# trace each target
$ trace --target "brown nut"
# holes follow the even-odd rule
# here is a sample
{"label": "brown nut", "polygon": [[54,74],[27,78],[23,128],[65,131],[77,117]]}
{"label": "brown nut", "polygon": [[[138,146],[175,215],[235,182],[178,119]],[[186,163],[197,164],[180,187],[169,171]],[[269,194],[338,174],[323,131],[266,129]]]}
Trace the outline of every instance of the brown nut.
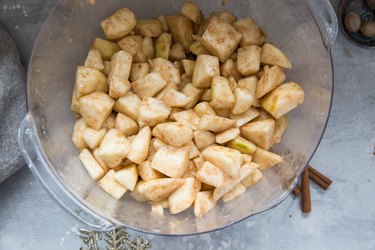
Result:
{"label": "brown nut", "polygon": [[370,22],[366,22],[362,24],[361,29],[362,34],[367,37],[375,37],[375,21],[368,21]]}
{"label": "brown nut", "polygon": [[369,7],[374,10],[375,10],[375,0],[367,0],[367,3],[368,7]]}
{"label": "brown nut", "polygon": [[350,32],[356,32],[360,29],[361,25],[361,19],[359,15],[357,13],[353,12],[348,12],[350,13],[347,13],[344,20],[345,26],[346,29]]}

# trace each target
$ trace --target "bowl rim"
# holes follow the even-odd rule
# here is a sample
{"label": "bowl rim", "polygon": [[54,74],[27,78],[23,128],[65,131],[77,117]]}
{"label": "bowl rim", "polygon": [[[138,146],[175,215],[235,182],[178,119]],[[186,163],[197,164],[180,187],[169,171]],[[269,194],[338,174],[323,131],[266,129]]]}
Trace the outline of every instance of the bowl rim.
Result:
{"label": "bowl rim", "polygon": [[[266,212],[279,205],[286,199],[297,184],[299,178],[303,171],[308,165],[312,158],[315,154],[322,140],[329,121],[330,113],[331,115],[334,91],[334,67],[332,53],[332,47],[328,47],[324,46],[329,54],[331,75],[332,76],[331,83],[332,89],[326,119],[320,136],[315,147],[310,156],[307,160],[305,166],[302,168],[300,173],[294,179],[287,190],[276,200],[269,206],[225,225],[212,229],[191,233],[162,233],[134,227],[126,225],[126,224],[112,217],[108,218],[101,212],[92,205],[84,200],[73,190],[64,184],[61,178],[54,168],[50,168],[52,164],[48,156],[43,148],[38,135],[35,132],[36,145],[38,148],[47,164],[45,167],[49,169],[49,173],[54,175],[51,177],[58,181],[58,186],[63,188],[76,200],[73,202],[78,202],[80,207],[84,209],[86,213],[100,218],[101,221],[105,223],[110,223],[115,227],[122,226],[138,232],[161,236],[188,236],[197,235],[205,233],[209,233],[224,229],[243,221],[249,218]],[[30,69],[33,63],[37,45],[40,39],[41,34],[47,25],[49,20],[53,15],[58,7],[63,1],[59,0],[51,10],[47,17],[41,26],[35,39],[28,63],[26,93],[27,107],[28,115],[32,116],[29,109],[31,105],[28,98],[30,91],[29,83],[31,76]],[[54,196],[45,184],[40,176],[36,175],[34,171],[32,171],[33,175],[42,183],[47,192],[64,210],[69,212],[75,217],[79,217],[71,211],[59,200]],[[32,118],[33,127],[36,127]],[[88,223],[81,219],[86,225]],[[312,15],[314,19],[316,18]]]}

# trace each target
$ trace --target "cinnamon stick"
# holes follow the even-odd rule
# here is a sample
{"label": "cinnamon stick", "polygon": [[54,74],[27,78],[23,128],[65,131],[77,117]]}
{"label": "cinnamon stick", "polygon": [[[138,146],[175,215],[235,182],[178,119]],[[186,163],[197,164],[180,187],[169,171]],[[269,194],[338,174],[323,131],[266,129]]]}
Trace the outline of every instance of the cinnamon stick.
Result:
{"label": "cinnamon stick", "polygon": [[328,186],[332,184],[332,180],[331,180],[327,177],[315,169],[310,165],[309,164],[308,168],[310,172],[311,172],[323,181],[328,184]]}
{"label": "cinnamon stick", "polygon": [[309,176],[309,170],[307,167],[302,174],[301,183],[302,199],[302,210],[304,213],[308,213],[311,212],[311,199],[310,195]]}
{"label": "cinnamon stick", "polygon": [[301,192],[301,190],[299,186],[297,185],[296,185],[292,192],[294,196],[298,196]]}
{"label": "cinnamon stick", "polygon": [[310,170],[309,172],[309,176],[311,179],[312,180],[320,187],[325,190],[327,190],[330,185],[331,184],[329,184],[324,181],[318,176],[312,172]]}

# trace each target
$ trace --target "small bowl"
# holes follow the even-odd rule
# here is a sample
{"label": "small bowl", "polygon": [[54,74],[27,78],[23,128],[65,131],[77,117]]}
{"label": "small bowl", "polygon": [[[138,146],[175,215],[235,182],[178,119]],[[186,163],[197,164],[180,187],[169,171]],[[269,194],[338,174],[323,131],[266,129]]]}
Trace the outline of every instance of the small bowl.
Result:
{"label": "small bowl", "polygon": [[345,27],[344,21],[346,14],[352,11],[356,13],[360,16],[362,22],[367,21],[375,21],[375,10],[368,7],[365,0],[342,0],[339,6],[338,15],[339,23],[341,30],[347,39],[357,46],[364,48],[375,49],[375,37],[370,38],[363,35],[360,31],[356,32],[349,32]]}

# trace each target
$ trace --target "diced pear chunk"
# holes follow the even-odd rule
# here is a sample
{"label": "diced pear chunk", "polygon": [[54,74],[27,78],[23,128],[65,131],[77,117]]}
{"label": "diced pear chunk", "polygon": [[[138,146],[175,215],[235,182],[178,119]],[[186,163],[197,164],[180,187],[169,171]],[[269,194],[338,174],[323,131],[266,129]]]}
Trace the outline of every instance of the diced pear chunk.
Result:
{"label": "diced pear chunk", "polygon": [[148,155],[148,151],[150,146],[151,138],[151,132],[150,128],[148,126],[144,127],[143,127],[135,137],[131,143],[129,153],[128,151],[127,158],[132,161],[132,162],[139,164],[146,160]]}
{"label": "diced pear chunk", "polygon": [[99,154],[100,158],[104,161],[109,168],[113,168],[119,165],[128,153],[130,148],[130,144],[126,137],[117,129],[111,129],[106,134],[101,142],[99,149]]}
{"label": "diced pear chunk", "polygon": [[118,113],[116,119],[115,124],[115,128],[122,132],[125,136],[129,136],[134,135],[138,132],[138,124],[132,119],[131,118],[120,113]]}
{"label": "diced pear chunk", "polygon": [[245,178],[242,182],[243,185],[248,188],[248,187],[252,186],[258,182],[263,176],[262,172],[260,170],[256,169],[249,175],[249,176]]}
{"label": "diced pear chunk", "polygon": [[266,150],[268,150],[272,144],[273,137],[274,135],[275,125],[275,121],[272,119],[265,119],[267,120],[263,120],[252,122],[251,122],[241,127],[241,135],[245,138],[253,142],[260,147]]}
{"label": "diced pear chunk", "polygon": [[180,78],[181,78],[181,82],[178,85],[178,90],[181,91],[184,89],[187,84],[191,84],[192,80],[192,76],[188,76],[187,74],[183,73]]}
{"label": "diced pear chunk", "polygon": [[111,114],[104,122],[102,126],[102,128],[104,128],[108,130],[115,127],[116,114],[115,113],[111,113]]}
{"label": "diced pear chunk", "polygon": [[139,165],[137,169],[140,177],[141,177],[143,181],[147,181],[149,180],[162,178],[166,177],[165,175],[157,171],[151,167],[151,162],[149,161],[144,161]]}
{"label": "diced pear chunk", "polygon": [[189,47],[193,40],[192,36],[193,34],[193,26],[191,21],[185,16],[181,14],[175,14],[166,17],[167,23],[169,27],[171,34],[172,32],[174,42],[176,42],[181,43],[184,47],[187,52],[189,48]]}
{"label": "diced pear chunk", "polygon": [[211,84],[214,77],[220,75],[220,67],[218,58],[214,56],[203,54],[197,57],[192,77],[192,83],[194,87],[201,88],[207,88],[211,87]]}
{"label": "diced pear chunk", "polygon": [[216,187],[222,186],[224,184],[224,180],[225,174],[221,169],[217,167],[209,161],[205,161],[202,165],[198,170],[196,174],[196,178],[202,182],[203,182],[209,185]]}
{"label": "diced pear chunk", "polygon": [[189,164],[188,169],[187,169],[182,177],[183,178],[195,178],[195,177],[197,170],[193,161],[191,160],[190,159]]}
{"label": "diced pear chunk", "polygon": [[180,62],[178,61],[186,58],[185,50],[183,45],[179,43],[174,43],[171,48],[170,51],[169,56],[169,60],[174,61],[178,63]]}
{"label": "diced pear chunk", "polygon": [[237,30],[229,23],[223,20],[216,16],[213,16],[210,21],[207,27],[202,36],[201,42],[206,48],[210,53],[218,57],[221,63],[226,61],[229,57],[236,49],[243,35]]}
{"label": "diced pear chunk", "polygon": [[104,68],[103,73],[108,76],[110,67],[110,61],[103,61]]}
{"label": "diced pear chunk", "polygon": [[165,146],[169,146],[161,140],[157,138],[154,137],[152,140],[152,144],[156,151],[160,148]]}
{"label": "diced pear chunk", "polygon": [[237,137],[233,139],[226,145],[227,147],[235,149],[239,151],[243,154],[252,154],[256,151],[257,147],[251,142],[239,136],[237,136]]}
{"label": "diced pear chunk", "polygon": [[259,111],[259,116],[258,116],[253,120],[254,122],[257,121],[265,120],[269,119],[273,119],[273,116],[269,114],[269,113],[262,108],[258,108],[257,110]]}
{"label": "diced pear chunk", "polygon": [[283,68],[291,69],[292,65],[287,56],[279,49],[275,46],[269,43],[265,43],[262,48],[261,61],[262,64],[275,65],[276,65]]}
{"label": "diced pear chunk", "polygon": [[200,102],[193,109],[197,116],[198,115],[200,117],[204,115],[216,115],[215,111],[214,110],[210,105],[208,102]]}
{"label": "diced pear chunk", "polygon": [[212,191],[200,191],[202,192],[198,192],[196,198],[194,202],[194,215],[199,218],[201,217],[210,211],[216,206],[217,202],[217,201],[213,199]]}
{"label": "diced pear chunk", "polygon": [[248,163],[252,163],[252,155],[246,154],[242,154],[242,164]]}
{"label": "diced pear chunk", "polygon": [[104,74],[95,68],[92,68],[83,66],[79,66],[77,69],[75,77],[75,94],[72,98],[77,100],[81,97],[92,93],[98,91],[107,92],[108,90],[107,78]]}
{"label": "diced pear chunk", "polygon": [[142,36],[151,37],[159,37],[163,32],[163,30],[161,22],[157,19],[146,19],[142,20],[139,20],[135,26],[134,29],[135,33]]}
{"label": "diced pear chunk", "polygon": [[89,52],[84,64],[84,66],[88,67],[95,68],[100,71],[102,71],[104,70],[104,66],[101,53],[100,50],[93,48],[89,50]]}
{"label": "diced pear chunk", "polygon": [[189,84],[186,84],[184,88],[183,88],[181,92],[187,96],[191,98],[191,100],[185,107],[186,109],[190,109],[193,108],[198,101],[201,96],[203,92],[203,90],[201,89],[195,88],[191,83],[187,83]]}
{"label": "diced pear chunk", "polygon": [[167,85],[167,81],[158,73],[148,73],[142,78],[137,80],[132,83],[132,87],[134,91],[140,98],[147,97],[152,97],[155,95]]}
{"label": "diced pear chunk", "polygon": [[83,118],[80,118],[75,122],[73,130],[72,139],[73,142],[78,151],[82,151],[83,149],[87,148],[87,145],[83,137],[83,134],[86,128],[88,127],[87,124]]}
{"label": "diced pear chunk", "polygon": [[229,115],[230,119],[235,121],[235,127],[240,127],[259,116],[259,112],[256,108],[252,107],[251,107],[245,112],[237,115],[230,113]]}
{"label": "diced pear chunk", "polygon": [[117,173],[113,170],[110,170],[98,183],[99,187],[100,187],[106,192],[116,199],[118,200],[126,193],[127,189],[116,181],[114,177],[115,173]]}
{"label": "diced pear chunk", "polygon": [[237,82],[233,76],[229,76],[227,79],[231,90],[232,90],[233,93],[234,91],[238,86]]}
{"label": "diced pear chunk", "polygon": [[201,130],[206,130],[219,133],[229,129],[233,127],[236,122],[233,120],[217,116],[209,115],[203,115],[201,118],[199,126],[200,131]]}
{"label": "diced pear chunk", "polygon": [[231,113],[237,115],[245,112],[250,108],[254,101],[253,102],[253,97],[251,93],[248,89],[244,88],[236,88],[234,91],[235,101],[236,99],[235,104],[231,110]]}
{"label": "diced pear chunk", "polygon": [[138,175],[137,168],[135,164],[131,164],[127,166],[126,166],[118,171],[114,174],[114,179],[123,186],[127,188],[128,190],[133,191],[137,183],[138,179]]}
{"label": "diced pear chunk", "polygon": [[159,124],[153,129],[152,134],[154,136],[158,138],[168,145],[175,147],[180,147],[187,143],[193,139],[193,132],[190,128],[179,122],[168,122],[160,124]]}
{"label": "diced pear chunk", "polygon": [[227,78],[231,76],[237,81],[241,79],[242,77],[242,76],[238,70],[236,65],[234,61],[232,59],[228,59],[220,66],[221,76],[222,76]]}
{"label": "diced pear chunk", "polygon": [[205,89],[200,99],[200,101],[206,102],[210,102],[212,99],[212,90],[210,89]]}
{"label": "diced pear chunk", "polygon": [[246,192],[246,186],[241,183],[238,184],[228,192],[222,196],[222,200],[225,202],[228,202],[240,196]]}
{"label": "diced pear chunk", "polygon": [[136,63],[143,63],[148,61],[146,60],[153,59],[155,56],[155,51],[152,38],[145,36],[147,37],[143,37],[142,46],[135,55],[134,54],[133,61]]}
{"label": "diced pear chunk", "polygon": [[194,165],[195,165],[197,170],[200,168],[205,161],[201,155],[199,155],[199,156],[193,159]]}
{"label": "diced pear chunk", "polygon": [[132,64],[132,56],[128,53],[122,50],[115,53],[112,57],[108,78],[109,88],[109,96],[115,99],[125,95],[129,90],[131,86],[130,82],[128,81]]}
{"label": "diced pear chunk", "polygon": [[226,22],[231,24],[237,21],[237,17],[233,14],[230,12],[226,10],[222,11],[216,11],[212,12],[210,16],[212,17],[215,16]]}
{"label": "diced pear chunk", "polygon": [[193,41],[190,46],[189,49],[189,51],[193,54],[197,56],[204,54],[208,55],[209,54],[211,53],[205,48],[201,42],[197,41]]}
{"label": "diced pear chunk", "polygon": [[187,76],[192,76],[193,74],[193,73],[195,66],[195,61],[186,59],[181,60],[182,64],[185,74],[189,75]]}
{"label": "diced pear chunk", "polygon": [[238,82],[238,87],[245,88],[249,90],[251,94],[253,102],[252,105],[256,107],[260,107],[259,101],[256,98],[256,90],[257,88],[258,80],[257,76],[253,75],[255,76],[251,76],[244,78],[240,79]]}
{"label": "diced pear chunk", "polygon": [[95,38],[92,48],[97,49],[101,52],[102,58],[104,60],[111,60],[112,55],[121,49],[116,43],[112,42],[99,38]]}
{"label": "diced pear chunk", "polygon": [[206,148],[209,146],[210,146],[215,143],[215,135],[208,131],[194,131],[194,141],[198,149],[201,150]]}
{"label": "diced pear chunk", "polygon": [[139,113],[138,121],[139,125],[141,123],[145,125],[151,126],[155,126],[160,123],[165,121],[168,117],[170,113],[170,109],[166,104],[159,100],[151,97],[145,97],[141,103]]}
{"label": "diced pear chunk", "polygon": [[163,100],[168,106],[173,107],[182,107],[186,106],[190,101],[191,103],[191,97],[189,97],[184,94],[173,89],[168,89],[165,93],[163,97]]}
{"label": "diced pear chunk", "polygon": [[198,149],[194,143],[193,141],[189,141],[186,145],[185,143],[185,146],[189,146],[190,150],[189,157],[190,160],[199,156],[200,154],[199,150]]}
{"label": "diced pear chunk", "polygon": [[181,212],[189,208],[193,203],[201,187],[200,183],[197,179],[193,178],[185,178],[183,183],[174,193],[169,196],[168,201],[171,215],[172,214],[176,214]]}
{"label": "diced pear chunk", "polygon": [[141,99],[135,94],[131,92],[128,92],[123,96],[118,99],[115,104],[114,109],[115,111],[123,114],[131,118],[136,121],[138,120],[140,107],[141,105]]}
{"label": "diced pear chunk", "polygon": [[86,128],[85,128],[82,135],[83,137],[84,142],[92,149],[98,147],[101,141],[105,135],[107,131],[105,128],[99,129],[101,130],[96,130],[89,127],[88,127]]}
{"label": "diced pear chunk", "polygon": [[258,99],[262,97],[281,84],[286,78],[286,77],[284,73],[280,67],[276,66],[272,66],[270,69],[268,65],[264,65],[264,73],[262,77],[260,79],[257,86],[256,93],[256,98]]}
{"label": "diced pear chunk", "polygon": [[156,216],[163,216],[164,214],[164,209],[162,205],[160,204],[152,204],[151,207],[151,215]]}
{"label": "diced pear chunk", "polygon": [[247,164],[242,165],[239,171],[239,175],[236,178],[228,179],[227,180],[224,184],[224,185],[217,187],[213,192],[213,198],[214,200],[218,200],[225,194],[231,190],[238,184],[248,176],[254,171],[254,167],[247,163]]}
{"label": "diced pear chunk", "polygon": [[215,76],[212,81],[212,100],[210,103],[214,108],[227,109],[233,108],[236,101],[235,97],[229,85],[229,83],[227,79],[223,77],[217,76]]}
{"label": "diced pear chunk", "polygon": [[219,144],[223,144],[236,138],[240,133],[240,129],[238,128],[234,128],[227,130],[216,135],[216,142]]}
{"label": "diced pear chunk", "polygon": [[194,23],[196,24],[200,24],[203,18],[201,10],[199,8],[194,2],[190,1],[185,1],[182,6],[181,13],[188,18]]}
{"label": "diced pear chunk", "polygon": [[156,99],[163,100],[164,96],[167,92],[168,91],[170,90],[168,89],[172,89],[178,91],[179,87],[179,85],[177,85],[177,84],[173,82],[169,82],[166,86],[167,87],[165,87],[157,94],[155,96]]}
{"label": "diced pear chunk", "polygon": [[190,110],[179,111],[181,112],[176,112],[170,115],[170,118],[175,121],[179,122],[187,126],[193,130],[197,130],[199,126],[200,119],[197,115],[193,110],[189,109]]}
{"label": "diced pear chunk", "polygon": [[162,201],[166,199],[178,188],[184,183],[184,180],[179,178],[161,178],[159,179],[155,179],[144,182],[142,182],[139,186],[139,192],[145,196],[148,200],[155,201]]}
{"label": "diced pear chunk", "polygon": [[250,45],[239,48],[237,52],[237,64],[238,70],[242,75],[247,76],[253,75],[259,71],[260,67],[262,48],[254,45]]}
{"label": "diced pear chunk", "polygon": [[252,18],[246,18],[233,23],[233,26],[242,33],[242,38],[240,44],[241,47],[249,45],[253,45],[262,46],[266,39],[266,36],[262,29],[260,28]]}
{"label": "diced pear chunk", "polygon": [[149,199],[142,193],[141,193],[139,188],[143,186],[144,182],[145,181],[140,180],[136,185],[134,189],[135,190],[131,192],[130,195],[133,199],[139,202],[147,202]]}
{"label": "diced pear chunk", "polygon": [[97,180],[101,179],[102,178],[104,174],[104,170],[103,169],[95,159],[90,152],[86,149],[85,149],[80,153],[79,157],[84,167],[85,167],[89,174],[92,179]]}
{"label": "diced pear chunk", "polygon": [[281,142],[282,137],[288,125],[289,121],[289,119],[285,116],[283,116],[278,119],[275,120],[275,132],[273,137],[273,141],[272,144],[276,144]]}
{"label": "diced pear chunk", "polygon": [[180,75],[179,71],[174,65],[174,64],[166,59],[160,57],[152,60],[151,68],[151,72],[158,73],[168,82],[173,82],[177,84],[181,83],[180,82]]}
{"label": "diced pear chunk", "polygon": [[276,88],[267,95],[261,100],[261,107],[271,114],[276,120],[298,106],[303,103],[304,99],[304,91],[298,83],[293,82],[289,82],[281,85]]}
{"label": "diced pear chunk", "polygon": [[237,150],[221,146],[217,146],[213,145],[203,150],[202,155],[205,160],[210,162],[219,168],[224,172],[230,176],[233,177],[238,177],[241,163],[241,153]]}
{"label": "diced pear chunk", "polygon": [[103,20],[100,24],[107,38],[112,40],[113,39],[117,39],[125,36],[131,32],[135,26],[137,22],[136,18],[133,12],[126,8],[122,8],[122,9],[117,10],[113,15]]}
{"label": "diced pear chunk", "polygon": [[142,36],[138,35],[128,35],[117,42],[120,48],[128,53],[132,56],[136,55],[136,53],[140,50],[142,46],[143,40]]}
{"label": "diced pear chunk", "polygon": [[164,15],[160,15],[159,17],[158,15],[158,20],[161,22],[163,30],[166,32],[167,32],[169,31],[169,27],[166,20],[166,16]]}
{"label": "diced pear chunk", "polygon": [[112,111],[115,101],[110,97],[106,94],[102,92],[94,92],[90,94],[85,96],[84,96],[79,99],[80,107],[80,112],[82,116],[88,125],[94,129],[99,130],[104,122],[110,115]]}
{"label": "diced pear chunk", "polygon": [[144,77],[144,76],[150,72],[150,67],[148,63],[133,63],[132,66],[129,78],[130,78],[130,81],[135,81]]}
{"label": "diced pear chunk", "polygon": [[188,167],[189,163],[189,156],[190,148],[186,147],[176,148],[168,146],[166,147],[162,147],[158,149],[152,160],[151,167],[160,172],[170,177],[175,178],[179,178],[183,176]]}
{"label": "diced pear chunk", "polygon": [[283,160],[282,156],[278,155],[268,151],[264,150],[260,148],[257,148],[257,149],[253,155],[253,162],[259,164],[259,170],[263,171],[276,165],[282,162]]}
{"label": "diced pear chunk", "polygon": [[96,161],[97,161],[104,171],[106,173],[110,170],[107,166],[105,162],[100,158],[100,155],[99,148],[97,148],[93,151],[93,155]]}
{"label": "diced pear chunk", "polygon": [[164,33],[160,35],[160,37],[156,40],[155,45],[155,55],[156,57],[160,57],[168,60],[172,43],[172,34],[165,32]]}

